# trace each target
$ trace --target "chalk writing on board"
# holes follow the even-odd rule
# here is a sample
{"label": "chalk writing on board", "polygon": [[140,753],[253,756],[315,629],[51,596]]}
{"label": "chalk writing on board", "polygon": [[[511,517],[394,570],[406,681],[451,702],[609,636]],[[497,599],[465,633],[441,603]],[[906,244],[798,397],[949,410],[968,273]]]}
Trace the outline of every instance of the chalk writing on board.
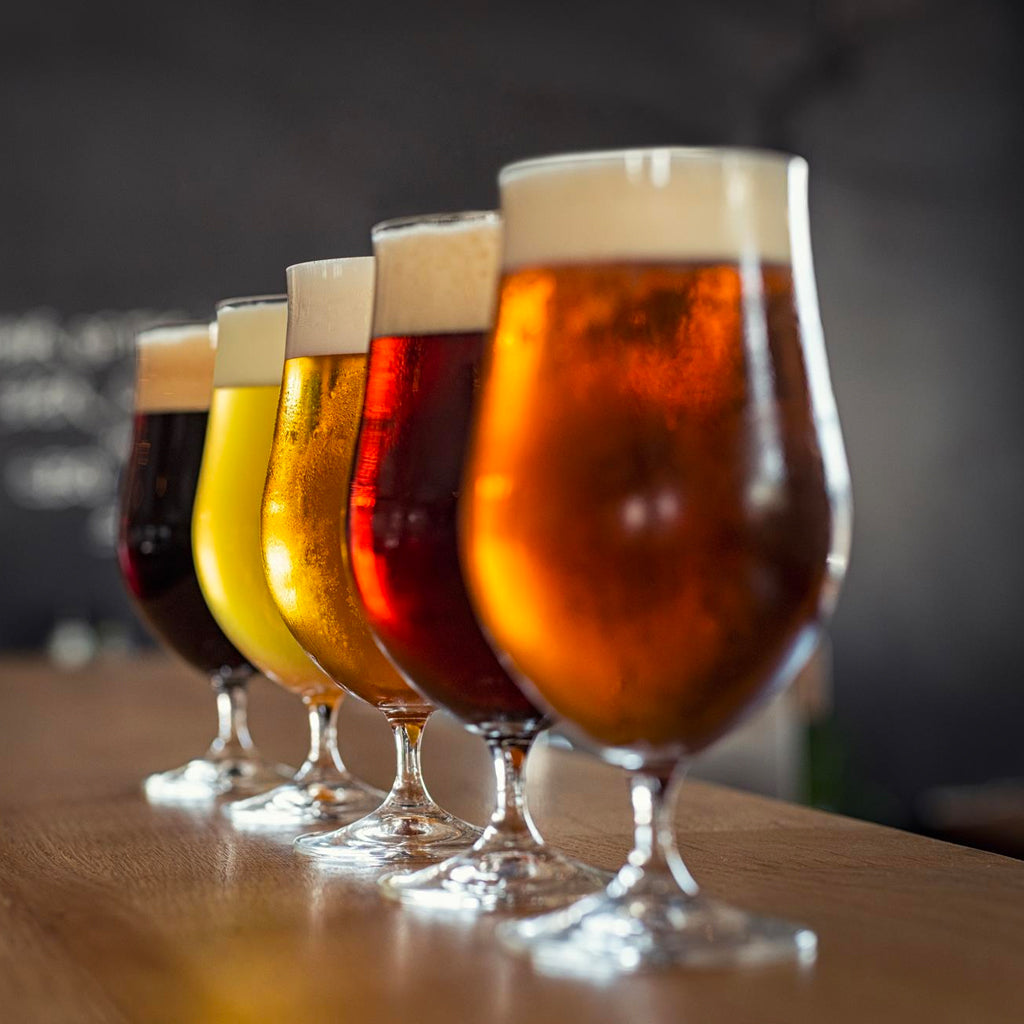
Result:
{"label": "chalk writing on board", "polygon": [[80,510],[81,543],[99,557],[112,555],[115,538],[117,478],[128,447],[134,371],[134,336],[140,328],[156,322],[180,319],[180,314],[141,310],[100,312],[61,320],[54,312],[45,309],[0,317],[0,500],[8,515]]}

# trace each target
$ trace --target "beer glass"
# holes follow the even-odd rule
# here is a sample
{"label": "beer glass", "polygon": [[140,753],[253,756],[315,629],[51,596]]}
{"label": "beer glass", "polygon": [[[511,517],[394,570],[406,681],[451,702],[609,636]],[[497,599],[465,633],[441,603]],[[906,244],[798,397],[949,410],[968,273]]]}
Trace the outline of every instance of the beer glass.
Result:
{"label": "beer glass", "polygon": [[336,718],[343,692],[307,656],[290,633],[275,606],[264,576],[260,530],[261,504],[277,410],[285,346],[286,303],[282,295],[227,300],[217,305],[218,342],[211,407],[193,517],[193,539],[198,579],[212,612],[229,639],[269,678],[300,696],[308,711],[311,739],[308,757],[291,781],[266,793],[229,805],[225,810],[236,824],[262,828],[355,818],[375,805],[381,794],[346,771],[336,746]]}
{"label": "beer glass", "polygon": [[196,578],[191,541],[192,511],[208,417],[214,362],[215,334],[206,321],[159,326],[140,332],[136,339],[137,374],[132,446],[122,479],[117,553],[123,580],[140,616],[164,645],[212,680],[219,716],[219,733],[205,754],[180,768],[151,775],[143,784],[148,798],[155,802],[208,802],[221,795],[246,796],[266,790],[291,774],[291,769],[266,762],[253,745],[246,723],[246,687],[253,668],[218,627],[206,604]]}
{"label": "beer glass", "polygon": [[811,260],[804,160],[759,151],[652,149],[538,159],[510,165],[499,175],[505,234],[499,304],[467,476],[462,528],[464,562],[483,624],[523,688],[564,722],[569,734],[631,772],[636,841],[627,863],[605,891],[562,911],[505,927],[501,936],[544,969],[597,975],[674,964],[712,965],[813,957],[817,939],[807,928],[746,913],[700,895],[673,842],[671,799],[685,763],[785,682],[807,656],[845,570],[850,532],[849,479],[826,362]]}
{"label": "beer glass", "polygon": [[599,873],[546,848],[530,819],[524,799],[522,773],[527,752],[546,719],[505,673],[482,634],[470,605],[458,559],[456,515],[462,469],[485,334],[491,322],[499,266],[500,218],[493,211],[417,217],[379,224],[371,232],[377,261],[377,288],[364,403],[349,500],[348,539],[353,574],[366,615],[382,647],[410,684],[482,737],[492,752],[497,782],[497,806],[487,829],[473,847],[434,867],[381,880],[386,894],[403,901],[437,908],[487,910],[560,905],[601,885]]}
{"label": "beer glass", "polygon": [[395,783],[384,803],[369,815],[333,833],[298,838],[297,849],[336,864],[374,865],[388,862],[439,859],[471,842],[479,831],[435,805],[425,788],[420,771],[419,748],[424,723],[435,708],[408,687],[376,647],[352,587],[343,540],[348,483],[362,405],[373,296],[374,262],[372,257],[309,262],[288,268],[288,314],[286,362],[262,507],[262,544],[267,583],[276,606],[297,641],[330,678],[383,712],[395,734],[398,762]]}

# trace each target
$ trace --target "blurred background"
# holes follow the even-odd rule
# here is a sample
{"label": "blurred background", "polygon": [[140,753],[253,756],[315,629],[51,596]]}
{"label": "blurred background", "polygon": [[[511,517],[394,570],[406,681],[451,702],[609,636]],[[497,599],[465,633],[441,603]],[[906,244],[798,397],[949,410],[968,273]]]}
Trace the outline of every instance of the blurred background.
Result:
{"label": "blurred background", "polygon": [[104,651],[125,651],[146,643],[120,586],[113,551],[117,473],[127,446],[134,329],[162,315],[205,315],[226,295],[282,291],[287,263],[369,252],[368,227],[379,218],[426,211],[494,206],[496,168],[512,159],[555,151],[648,144],[738,144],[794,150],[810,160],[812,223],[821,306],[855,489],[855,552],[831,638],[790,718],[800,724],[798,790],[804,799],[874,820],[946,834],[1003,815],[1006,827],[977,840],[1008,850],[1024,801],[1007,781],[1024,776],[1024,630],[1020,625],[1024,506],[1024,344],[1015,297],[1022,271],[1024,120],[1023,26],[1014,0],[862,0],[617,3],[278,4],[181,0],[171,5],[65,3],[6,5],[0,17],[0,365],[0,651],[48,651],[70,668]]}

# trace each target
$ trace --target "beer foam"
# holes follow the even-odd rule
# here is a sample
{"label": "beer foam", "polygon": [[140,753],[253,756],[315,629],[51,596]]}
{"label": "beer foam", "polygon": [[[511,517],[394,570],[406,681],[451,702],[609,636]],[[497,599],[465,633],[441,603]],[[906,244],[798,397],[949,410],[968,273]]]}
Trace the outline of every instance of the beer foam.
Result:
{"label": "beer foam", "polygon": [[287,316],[286,296],[273,295],[249,298],[231,299],[219,303],[217,309],[217,326],[218,338],[213,387],[228,387],[281,385],[285,355]]}
{"label": "beer foam", "polygon": [[188,411],[204,411],[209,409],[215,358],[215,337],[208,322],[196,322],[154,327],[140,332],[136,337],[137,375],[135,405],[136,411],[150,413]]}
{"label": "beer foam", "polygon": [[547,263],[631,260],[672,261],[758,261],[788,263],[791,257],[790,203],[805,203],[807,166],[802,159],[764,150],[659,148],[575,154],[530,160],[506,166],[499,174],[502,212],[506,225],[503,267],[511,269]]}
{"label": "beer foam", "polygon": [[497,213],[490,211],[470,214],[438,215],[376,225],[372,234],[377,263],[373,334],[378,337],[417,334],[452,333],[486,330],[491,326],[496,296],[501,244],[501,220]]}
{"label": "beer foam", "polygon": [[297,264],[287,268],[288,294],[288,312],[286,358],[365,352],[368,348],[373,312],[374,278],[374,257],[356,257],[325,260]]}

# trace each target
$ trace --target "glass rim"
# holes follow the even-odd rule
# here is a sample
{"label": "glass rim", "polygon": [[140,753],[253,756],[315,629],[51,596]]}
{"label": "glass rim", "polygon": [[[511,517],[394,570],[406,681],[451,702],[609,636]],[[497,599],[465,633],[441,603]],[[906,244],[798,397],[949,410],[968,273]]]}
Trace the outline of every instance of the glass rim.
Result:
{"label": "glass rim", "polygon": [[309,267],[349,263],[368,260],[372,261],[376,258],[371,255],[361,255],[357,256],[333,257],[303,261],[287,265],[285,269],[287,274],[293,271]]}
{"label": "glass rim", "polygon": [[797,154],[769,148],[734,146],[641,146],[618,149],[586,150],[582,151],[557,153],[521,159],[502,166],[498,173],[498,184],[502,185],[523,174],[539,170],[577,165],[582,166],[667,155],[669,159],[698,160],[719,160],[731,159],[784,165],[805,159]]}
{"label": "glass rim", "polygon": [[268,293],[263,294],[225,298],[216,303],[215,309],[218,314],[222,309],[249,306],[264,304],[287,303],[287,293]]}
{"label": "glass rim", "polygon": [[158,331],[189,328],[206,328],[208,331],[215,321],[208,319],[194,318],[184,318],[172,320],[157,321],[135,330],[135,338]]}
{"label": "glass rim", "polygon": [[441,227],[477,223],[501,223],[501,212],[495,209],[488,210],[471,210],[411,215],[387,219],[376,223],[370,228],[371,239],[375,240],[379,235],[406,228],[424,225],[430,225]]}

